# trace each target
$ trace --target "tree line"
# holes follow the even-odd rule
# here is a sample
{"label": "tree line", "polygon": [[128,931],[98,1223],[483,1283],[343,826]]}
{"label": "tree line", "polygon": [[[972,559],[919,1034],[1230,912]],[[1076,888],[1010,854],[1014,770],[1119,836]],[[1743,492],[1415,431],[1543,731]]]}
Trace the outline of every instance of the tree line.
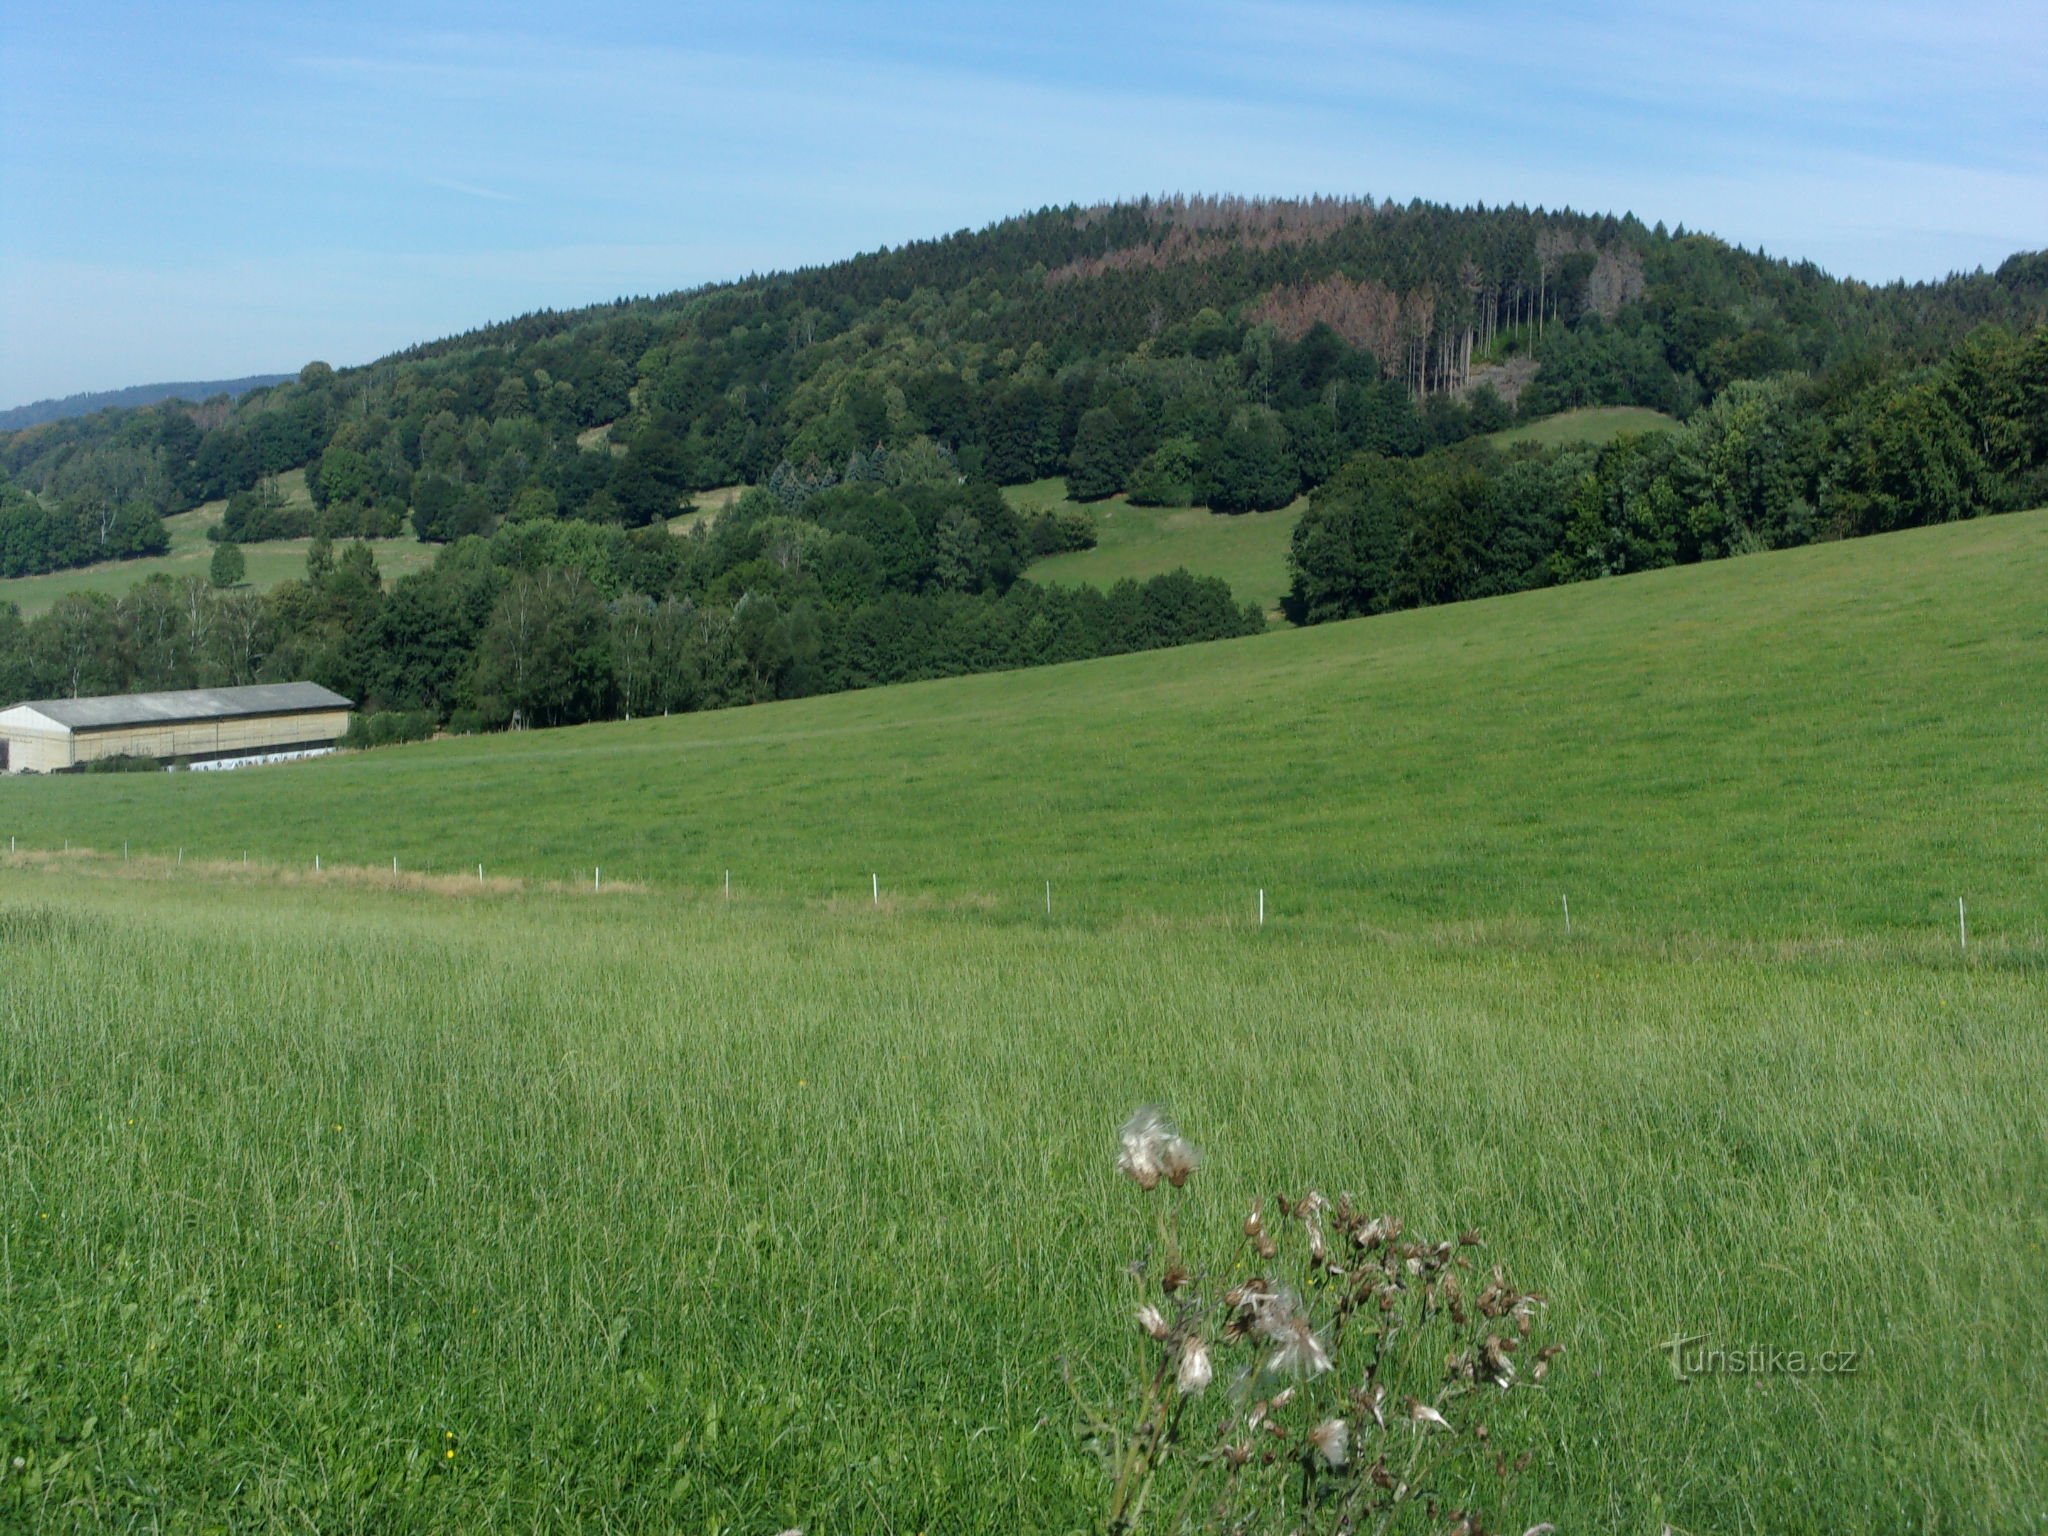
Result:
{"label": "tree line", "polygon": [[157,575],[120,596],[75,592],[27,622],[14,604],[0,605],[0,692],[15,698],[313,679],[348,695],[371,717],[405,714],[461,730],[554,725],[710,708],[1240,636],[1266,627],[1258,609],[1234,602],[1225,583],[1180,572],[1102,590],[1049,588],[1020,578],[1038,523],[1019,517],[993,485],[908,477],[878,478],[811,487],[787,500],[758,488],[689,533],[531,517],[449,542],[429,569],[384,585],[370,544],[315,539],[305,575],[266,594]]}
{"label": "tree line", "polygon": [[1893,372],[1854,362],[1816,376],[1790,373],[1732,383],[1678,429],[1623,437],[1606,446],[1504,451],[1480,442],[1403,461],[1369,453],[1353,459],[1316,493],[1291,537],[1288,615],[1310,623],[1947,521],[2048,503],[2048,326],[2019,335],[1995,325],[1973,333],[1938,365]]}

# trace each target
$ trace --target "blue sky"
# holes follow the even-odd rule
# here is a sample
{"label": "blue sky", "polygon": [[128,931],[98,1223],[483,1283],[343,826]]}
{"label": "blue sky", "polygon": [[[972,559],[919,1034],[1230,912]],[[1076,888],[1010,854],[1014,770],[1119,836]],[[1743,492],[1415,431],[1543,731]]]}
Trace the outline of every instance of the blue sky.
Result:
{"label": "blue sky", "polygon": [[2038,5],[1724,4],[1649,7],[1318,3],[1314,0],[1095,0],[1095,4],[389,5],[22,4],[0,6],[0,407],[78,390],[345,363],[540,306],[564,306],[834,258],[1047,205],[1163,191],[1334,192],[1636,211],[1871,280],[1941,276],[2048,243],[2048,19]]}

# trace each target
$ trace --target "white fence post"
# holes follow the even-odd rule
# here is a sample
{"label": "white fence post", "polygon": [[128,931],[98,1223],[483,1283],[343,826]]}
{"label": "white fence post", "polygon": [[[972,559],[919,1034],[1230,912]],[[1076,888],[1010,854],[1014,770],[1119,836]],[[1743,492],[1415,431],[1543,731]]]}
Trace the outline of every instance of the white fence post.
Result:
{"label": "white fence post", "polygon": [[1965,904],[1963,899],[1959,897],[1958,902],[1959,926],[1960,948],[1967,949],[1967,925]]}
{"label": "white fence post", "polygon": [[1563,908],[1565,926],[1568,934],[1572,932],[1572,927],[1569,909],[1568,894],[1561,896]]}
{"label": "white fence post", "polygon": [[1265,918],[1265,893],[1262,887],[1258,893],[1258,921],[1260,926],[1264,926]]}
{"label": "white fence post", "polygon": [[873,901],[876,906],[879,906],[879,878],[877,873],[871,873],[871,878],[873,890]]}

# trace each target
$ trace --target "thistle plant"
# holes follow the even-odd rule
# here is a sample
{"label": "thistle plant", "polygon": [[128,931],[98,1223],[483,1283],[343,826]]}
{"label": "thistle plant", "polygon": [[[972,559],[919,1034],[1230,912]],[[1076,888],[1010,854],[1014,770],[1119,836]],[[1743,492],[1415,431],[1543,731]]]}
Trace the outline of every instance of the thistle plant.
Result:
{"label": "thistle plant", "polygon": [[1118,1168],[1152,1206],[1150,1250],[1128,1265],[1144,1366],[1112,1413],[1088,1406],[1069,1362],[1067,1374],[1089,1441],[1109,1479],[1103,1530],[1107,1533],[1378,1533],[1409,1530],[1467,1536],[1507,1530],[1496,1521],[1532,1460],[1526,1420],[1563,1346],[1541,1340],[1546,1301],[1488,1258],[1476,1229],[1436,1242],[1409,1235],[1396,1217],[1371,1213],[1346,1193],[1330,1199],[1319,1191],[1253,1202],[1221,1264],[1197,1267],[1183,1250],[1182,1207],[1200,1158],[1161,1111],[1147,1107],[1121,1127]]}

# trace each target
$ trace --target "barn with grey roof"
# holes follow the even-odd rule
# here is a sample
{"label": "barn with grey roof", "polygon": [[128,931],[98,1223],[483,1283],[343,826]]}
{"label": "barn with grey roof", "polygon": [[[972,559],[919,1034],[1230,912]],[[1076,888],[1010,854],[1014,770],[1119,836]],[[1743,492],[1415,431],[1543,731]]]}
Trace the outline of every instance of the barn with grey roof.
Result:
{"label": "barn with grey roof", "polygon": [[23,702],[0,712],[0,769],[11,773],[68,771],[110,757],[144,758],[199,767],[224,767],[303,756],[331,750],[346,730],[351,700],[309,681],[263,685]]}

